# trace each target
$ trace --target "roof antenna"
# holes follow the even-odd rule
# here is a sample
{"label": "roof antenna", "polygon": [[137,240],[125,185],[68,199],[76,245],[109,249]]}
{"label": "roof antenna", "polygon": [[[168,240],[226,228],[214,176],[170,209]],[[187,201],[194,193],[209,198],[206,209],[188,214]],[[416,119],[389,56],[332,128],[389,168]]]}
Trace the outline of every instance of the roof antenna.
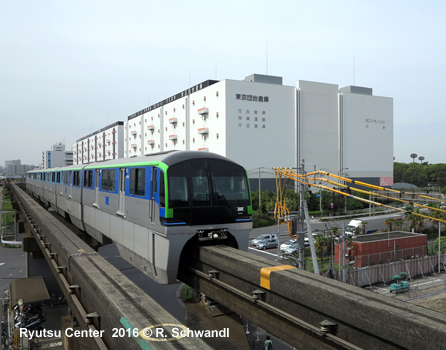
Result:
{"label": "roof antenna", "polygon": [[268,40],[266,40],[266,75],[268,75]]}
{"label": "roof antenna", "polygon": [[353,55],[353,86],[355,86],[355,55]]}

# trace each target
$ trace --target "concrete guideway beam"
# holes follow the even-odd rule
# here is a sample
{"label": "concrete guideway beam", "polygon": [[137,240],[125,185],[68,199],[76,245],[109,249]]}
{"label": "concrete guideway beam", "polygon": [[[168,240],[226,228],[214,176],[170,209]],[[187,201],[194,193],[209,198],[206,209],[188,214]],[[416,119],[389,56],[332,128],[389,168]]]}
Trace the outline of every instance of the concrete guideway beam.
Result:
{"label": "concrete guideway beam", "polygon": [[[219,302],[294,346],[309,349],[342,348],[363,347],[369,349],[442,349],[446,340],[446,315],[411,304],[406,303],[301,270],[287,267],[276,270],[269,267],[284,265],[264,258],[223,246],[197,248],[196,252],[187,261],[187,269],[182,269],[180,277],[211,298]],[[337,324],[336,337],[350,344],[343,344],[335,339],[324,339],[312,328],[307,325],[320,329],[320,323],[327,319]],[[261,291],[259,302],[253,296],[250,300],[246,295],[252,296],[254,291]],[[269,289],[265,283],[265,268],[269,268]],[[296,326],[300,322],[293,322],[293,317],[301,321],[303,326]],[[213,278],[205,278],[210,271],[217,271],[212,273]],[[196,271],[204,273],[199,278]],[[224,289],[219,283],[229,286]],[[237,294],[243,293],[245,298]]]}
{"label": "concrete guideway beam", "polygon": [[[14,184],[10,184],[14,194],[31,222],[26,225],[34,235],[44,254],[45,258],[57,279],[70,308],[82,330],[102,331],[102,338],[93,337],[96,349],[206,349],[211,349],[202,339],[194,337],[186,337],[165,341],[146,341],[140,336],[134,337],[131,332],[117,332],[117,330],[127,330],[132,327],[141,330],[152,325],[162,329],[166,325],[180,325],[180,323],[137,286],[49,213],[29,196]],[[171,326],[165,329],[167,333],[171,330]]]}

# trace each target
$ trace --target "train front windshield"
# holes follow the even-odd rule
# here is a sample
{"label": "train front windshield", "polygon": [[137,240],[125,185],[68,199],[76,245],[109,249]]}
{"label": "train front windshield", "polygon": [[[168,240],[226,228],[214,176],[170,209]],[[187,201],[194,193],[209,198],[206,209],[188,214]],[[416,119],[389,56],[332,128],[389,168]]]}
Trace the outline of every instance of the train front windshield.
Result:
{"label": "train front windshield", "polygon": [[169,167],[168,174],[169,208],[202,207],[217,206],[250,205],[250,196],[248,186],[248,182],[245,170],[241,167],[233,163],[220,160],[210,159],[198,159],[185,162]]}

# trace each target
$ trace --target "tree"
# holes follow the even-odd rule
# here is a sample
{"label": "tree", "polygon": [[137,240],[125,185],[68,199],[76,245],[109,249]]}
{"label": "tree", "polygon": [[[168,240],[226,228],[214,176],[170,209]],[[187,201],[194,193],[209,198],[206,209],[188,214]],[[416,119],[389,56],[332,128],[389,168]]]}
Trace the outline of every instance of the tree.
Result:
{"label": "tree", "polygon": [[421,231],[424,226],[424,221],[423,217],[415,214],[419,214],[420,212],[419,208],[416,208],[413,212],[408,215],[407,214],[406,221],[410,222],[409,223],[409,228],[412,229],[418,233],[421,232]]}
{"label": "tree", "polygon": [[385,225],[386,225],[389,232],[393,231],[394,223],[395,225],[395,220],[391,218],[390,218],[385,221]]}
{"label": "tree", "polygon": [[[434,220],[436,219],[440,219],[444,220],[445,218],[445,213],[436,210],[432,210],[431,212],[430,210],[429,216],[432,218],[428,220],[434,225],[434,226],[438,228],[439,222],[438,220]],[[430,203],[428,207],[439,208],[439,204],[434,204]]]}
{"label": "tree", "polygon": [[330,246],[330,239],[327,237],[321,235],[317,235],[315,241],[315,247],[316,253],[319,258],[319,259],[323,260],[324,256],[325,256],[327,251]]}
{"label": "tree", "polygon": [[[446,235],[445,237],[441,237],[440,246],[440,250],[441,252],[445,252],[446,250]],[[438,237],[434,242],[432,248],[434,252],[438,252],[438,246],[439,242],[438,241]]]}
{"label": "tree", "polygon": [[366,234],[366,225],[369,223],[365,221],[362,221],[360,225],[361,226],[356,227],[355,231],[355,235]]}

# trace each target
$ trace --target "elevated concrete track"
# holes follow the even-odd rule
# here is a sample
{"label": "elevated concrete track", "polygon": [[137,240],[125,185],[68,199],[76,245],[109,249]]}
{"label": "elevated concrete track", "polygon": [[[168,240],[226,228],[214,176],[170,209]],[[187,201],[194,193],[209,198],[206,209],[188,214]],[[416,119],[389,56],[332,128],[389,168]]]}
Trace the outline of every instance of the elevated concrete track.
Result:
{"label": "elevated concrete track", "polygon": [[[73,321],[81,330],[102,331],[102,337],[92,337],[86,348],[97,349],[211,349],[204,341],[198,338],[184,338],[165,341],[148,341],[139,336],[134,336],[133,329],[141,330],[147,327],[155,326],[162,329],[166,324],[171,325],[179,324],[177,320],[157,304],[151,297],[147,295],[83,241],[49,213],[15,184],[9,183],[23,213],[26,231],[32,233],[23,239],[24,250],[36,251],[36,244],[40,247],[54,274],[59,276],[58,283],[67,300]],[[165,331],[171,331],[170,325]],[[118,328],[124,331],[117,333]]]}
{"label": "elevated concrete track", "polygon": [[446,342],[446,315],[374,293],[301,270],[225,246],[213,246],[211,247],[196,247],[194,253],[182,260],[180,279],[199,290],[206,295],[299,349],[408,349],[444,349]]}

